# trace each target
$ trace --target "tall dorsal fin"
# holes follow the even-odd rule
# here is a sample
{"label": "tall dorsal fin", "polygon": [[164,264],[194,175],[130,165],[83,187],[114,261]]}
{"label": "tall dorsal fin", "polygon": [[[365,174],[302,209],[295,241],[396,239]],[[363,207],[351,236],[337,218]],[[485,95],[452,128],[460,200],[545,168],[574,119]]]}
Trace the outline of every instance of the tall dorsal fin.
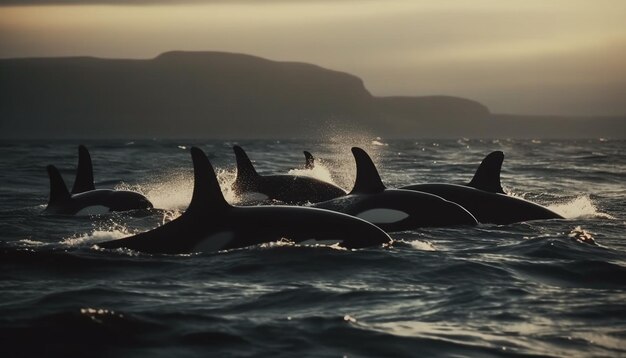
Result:
{"label": "tall dorsal fin", "polygon": [[61,175],[57,168],[52,165],[47,166],[47,171],[49,176],[50,184],[50,192],[48,206],[54,205],[69,200],[71,196]]}
{"label": "tall dorsal fin", "polygon": [[237,173],[236,182],[248,182],[258,177],[259,176],[254,167],[252,163],[244,150],[240,146],[236,145],[232,147],[236,155],[237,169]]}
{"label": "tall dorsal fin", "polygon": [[494,151],[485,157],[478,168],[473,178],[468,185],[477,189],[489,192],[505,194],[501,186],[500,177],[502,162],[503,164],[504,155],[502,151]]}
{"label": "tall dorsal fin", "polygon": [[305,168],[309,170],[314,168],[314,158],[311,153],[307,151],[303,151],[304,154],[306,159]]}
{"label": "tall dorsal fin", "polygon": [[71,193],[74,194],[80,193],[88,191],[95,190],[92,163],[90,155],[87,149],[84,145],[79,145],[78,150],[79,154],[78,165],[77,169],[74,184]]}
{"label": "tall dorsal fin", "polygon": [[206,155],[202,150],[196,147],[192,147],[191,152],[194,168],[194,187],[191,201],[185,213],[198,212],[207,212],[214,213],[225,210],[230,207],[223,195],[217,178],[213,168]]}
{"label": "tall dorsal fin", "polygon": [[357,147],[353,147],[352,150],[356,163],[357,173],[354,186],[350,194],[359,193],[374,193],[382,191],[386,188],[385,187],[373,162],[368,154],[362,149]]}

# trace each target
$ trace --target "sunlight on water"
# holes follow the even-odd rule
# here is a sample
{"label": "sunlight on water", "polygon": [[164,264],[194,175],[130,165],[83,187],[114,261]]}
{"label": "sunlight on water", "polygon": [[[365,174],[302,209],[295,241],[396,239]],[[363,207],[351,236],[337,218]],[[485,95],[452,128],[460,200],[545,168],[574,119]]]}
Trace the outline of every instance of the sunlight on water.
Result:
{"label": "sunlight on water", "polygon": [[547,207],[568,219],[577,218],[589,218],[594,217],[598,218],[615,219],[614,217],[608,214],[600,212],[599,210],[588,195],[582,195],[568,202],[552,204]]}
{"label": "sunlight on water", "polygon": [[349,250],[347,248],[343,247],[338,243],[327,243],[323,242],[319,243],[311,242],[306,242],[296,243],[286,238],[282,238],[282,239],[275,241],[260,244],[256,247],[263,249],[269,249],[285,247],[299,247],[322,248],[328,248],[334,250],[345,251]]}
{"label": "sunlight on water", "polygon": [[[483,332],[458,325],[453,323],[437,322],[403,321],[398,322],[382,323],[371,325],[376,329],[399,336],[412,337],[433,337],[450,341],[455,341],[461,344],[471,344],[467,342],[487,347],[502,341],[498,336],[488,332]],[[506,347],[502,346],[499,348],[506,351]]]}
{"label": "sunlight on water", "polygon": [[314,178],[340,186],[336,183],[335,183],[334,179],[329,170],[326,166],[325,162],[321,159],[315,158],[315,164],[313,168],[309,169],[293,169],[289,170],[288,174],[292,175],[301,176],[306,176]]}
{"label": "sunlight on water", "polygon": [[576,226],[568,235],[572,240],[581,243],[583,243],[597,246],[597,244],[591,232],[588,231],[584,229],[580,226]]}
{"label": "sunlight on water", "polygon": [[413,240],[399,239],[394,238],[391,246],[396,247],[396,246],[401,247],[410,247],[416,250],[423,251],[439,251],[437,247],[430,242],[418,239]]}
{"label": "sunlight on water", "polygon": [[122,226],[118,226],[118,228],[109,230],[103,229],[97,229],[89,233],[79,234],[62,240],[61,244],[72,247],[75,246],[80,246],[88,244],[91,244],[123,238],[132,235],[126,228]]}
{"label": "sunlight on water", "polygon": [[345,316],[344,314],[343,320],[350,323],[357,323],[357,319],[354,317],[347,314]]}
{"label": "sunlight on water", "polygon": [[161,220],[161,225],[163,225],[177,218],[181,215],[182,215],[183,211],[179,210],[165,210],[163,213],[162,222]]}
{"label": "sunlight on water", "polygon": [[[351,152],[351,148],[356,146],[365,150],[369,155],[380,172],[384,172],[381,159],[382,153],[385,149],[386,145],[381,138],[359,129],[340,129],[331,127],[326,130],[324,136],[328,141],[324,146],[326,150],[330,150],[331,154],[326,154],[322,159],[333,172],[333,183],[341,187],[349,190],[354,186],[354,182],[356,175],[356,168],[353,156]],[[320,153],[312,152],[316,159],[316,164]]]}
{"label": "sunlight on water", "polygon": [[103,324],[105,320],[112,318],[124,318],[124,315],[120,313],[116,313],[115,311],[101,308],[92,308],[89,307],[80,309],[80,314],[85,316],[97,323]]}
{"label": "sunlight on water", "polygon": [[[192,195],[194,182],[193,173],[189,172],[185,173],[181,172],[173,172],[162,176],[157,177],[152,181],[143,184],[131,185],[122,183],[114,188],[117,190],[129,190],[139,192],[147,197],[157,209],[172,210],[183,212],[189,204]],[[229,203],[237,203],[239,199],[232,190],[232,184],[236,177],[236,172],[222,169],[216,168],[216,173],[223,195]]]}
{"label": "sunlight on water", "polygon": [[235,193],[232,189],[232,185],[236,178],[236,170],[216,169],[217,177],[223,194],[226,200],[230,203],[237,203],[240,199]]}
{"label": "sunlight on water", "polygon": [[504,185],[502,185],[502,188],[506,195],[513,197],[514,197],[522,199],[526,199],[525,198],[526,193],[519,193],[515,192],[508,188]]}
{"label": "sunlight on water", "polygon": [[[137,223],[130,223],[126,221],[127,217],[119,217],[117,218],[112,218],[104,222],[94,225],[94,227],[90,232],[77,233],[64,239],[59,243],[70,247],[96,244],[100,242],[120,239],[153,229],[152,223],[148,228],[143,224],[141,228],[137,228]],[[171,211],[163,211],[161,223],[155,226],[160,226],[180,216],[180,212],[173,210]]]}
{"label": "sunlight on water", "polygon": [[261,244],[257,246],[264,249],[270,248],[281,247],[291,247],[295,245],[296,244],[292,241],[285,238],[276,241],[264,243],[261,243]]}
{"label": "sunlight on water", "polygon": [[575,339],[579,339],[584,341],[589,344],[598,344],[612,349],[619,350],[626,350],[626,344],[622,338],[620,338],[618,334],[613,335],[611,334],[605,334],[601,332],[599,333],[591,331],[587,331],[585,332],[577,332],[573,335]]}
{"label": "sunlight on water", "polygon": [[147,183],[132,185],[123,184],[116,186],[115,190],[129,190],[136,191],[144,195],[151,201],[155,208],[169,210],[183,210],[188,206],[193,189],[193,174],[188,172],[172,172],[161,176],[157,176]]}
{"label": "sunlight on water", "polygon": [[[103,350],[119,355],[130,352],[145,356],[157,350],[166,356],[193,355],[234,356],[250,351],[249,355],[270,356],[281,346],[294,355],[311,355],[311,347],[328,356],[414,356],[417,351],[423,356],[624,356],[623,324],[626,253],[623,176],[625,142],[569,141],[534,143],[524,140],[419,140],[392,140],[367,133],[335,131],[317,141],[245,141],[246,148],[255,153],[266,172],[286,173],[289,168],[301,168],[290,173],[334,181],[347,190],[353,186],[355,167],[350,148],[357,145],[370,153],[388,187],[420,181],[467,182],[484,154],[503,148],[508,158],[504,175],[512,195],[545,205],[569,218],[565,220],[538,220],[509,225],[486,225],[445,228],[420,228],[391,234],[393,242],[364,249],[349,249],[312,240],[296,243],[286,239],[213,253],[188,252],[175,255],[147,254],[125,248],[110,249],[99,247],[104,241],[117,240],[164,225],[185,212],[193,190],[193,175],[187,152],[192,144],[209,148],[223,193],[230,202],[238,202],[230,189],[235,173],[231,144],[218,141],[183,143],[176,141],[139,141],[130,148],[114,143],[93,144],[98,177],[109,187],[123,179],[137,186],[119,186],[145,193],[158,209],[79,217],[67,215],[40,215],[48,196],[48,183],[41,169],[51,163],[62,165],[69,184],[74,180],[75,157],[67,155],[69,142],[3,144],[4,177],[0,189],[0,258],[6,283],[3,287],[3,338],[25,356],[46,356],[46,350],[71,335],[77,354]],[[321,163],[316,170],[305,172],[300,150],[309,150]],[[269,222],[259,224],[243,218],[233,228],[269,230]],[[37,345],[23,345],[34,332],[45,332]],[[176,241],[191,233],[176,233],[166,239]],[[310,223],[312,237],[323,223]],[[29,347],[42,348],[40,354],[29,354]],[[205,224],[209,231],[214,221],[209,218]],[[290,218],[276,217],[276,224]]]}
{"label": "sunlight on water", "polygon": [[33,240],[27,239],[23,239],[18,241],[18,242],[24,246],[32,247],[36,247],[48,245],[44,242]]}
{"label": "sunlight on water", "polygon": [[407,242],[415,249],[423,251],[437,251],[437,248],[432,244],[428,242],[418,240],[415,240]]}
{"label": "sunlight on water", "polygon": [[387,146],[390,144],[383,142],[381,137],[376,137],[376,139],[371,141],[372,146],[373,145],[380,146]]}

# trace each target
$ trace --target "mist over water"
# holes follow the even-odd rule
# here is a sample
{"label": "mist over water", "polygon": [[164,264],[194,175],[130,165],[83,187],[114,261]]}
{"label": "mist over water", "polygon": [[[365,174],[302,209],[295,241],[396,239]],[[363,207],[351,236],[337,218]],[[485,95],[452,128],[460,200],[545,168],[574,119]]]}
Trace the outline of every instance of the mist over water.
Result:
{"label": "mist over water", "polygon": [[616,218],[599,210],[588,195],[582,195],[570,201],[548,205],[547,207],[568,219],[583,218],[595,218],[616,219]]}
{"label": "mist over water", "polygon": [[[41,216],[49,192],[45,166],[51,163],[59,167],[69,187],[73,182],[78,142],[0,142],[0,278],[0,355],[9,357],[20,351],[25,355],[137,355],[164,356],[201,354],[261,356],[466,356],[571,355],[617,356],[626,354],[626,204],[626,163],[625,142],[595,139],[574,141],[490,140],[390,140],[366,135],[331,135],[327,141],[94,141],[85,143],[92,153],[97,188],[135,189],[148,197],[157,209],[144,213],[119,213],[89,217]],[[208,254],[149,255],[129,250],[102,250],[96,244],[158,227],[180,215],[189,203],[194,182],[189,147],[195,145],[205,150],[216,169],[225,196],[231,204],[240,201],[229,188],[236,175],[232,145],[236,143],[245,148],[260,174],[310,175],[351,190],[356,172],[350,146],[360,145],[372,155],[388,188],[425,182],[468,183],[482,158],[493,150],[505,151],[502,180],[507,193],[540,203],[563,215],[565,219],[502,225],[482,224],[476,227],[430,228],[391,234],[395,241],[391,247],[349,251],[325,246],[295,245],[286,240],[254,247]],[[303,149],[311,152],[317,160],[314,170],[304,170]]]}
{"label": "mist over water", "polygon": [[327,168],[325,163],[321,160],[317,160],[314,167],[309,169],[297,169],[299,168],[289,170],[288,174],[292,175],[301,176],[307,176],[338,185],[338,184],[328,168]]}

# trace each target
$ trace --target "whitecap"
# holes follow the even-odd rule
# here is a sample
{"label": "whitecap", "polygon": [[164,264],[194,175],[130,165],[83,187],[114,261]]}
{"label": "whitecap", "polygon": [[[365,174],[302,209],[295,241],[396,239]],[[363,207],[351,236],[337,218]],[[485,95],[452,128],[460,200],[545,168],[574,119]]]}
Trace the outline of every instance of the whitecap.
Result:
{"label": "whitecap", "polygon": [[596,206],[588,195],[583,195],[566,202],[553,204],[548,206],[549,209],[554,211],[564,217],[569,219],[578,218],[596,218],[615,219],[614,217],[606,213],[601,212]]}
{"label": "whitecap", "polygon": [[96,229],[91,232],[77,235],[61,240],[61,244],[72,247],[103,242],[113,240],[120,239],[132,235],[125,227],[120,227],[116,228],[113,228],[109,230],[105,229]]}

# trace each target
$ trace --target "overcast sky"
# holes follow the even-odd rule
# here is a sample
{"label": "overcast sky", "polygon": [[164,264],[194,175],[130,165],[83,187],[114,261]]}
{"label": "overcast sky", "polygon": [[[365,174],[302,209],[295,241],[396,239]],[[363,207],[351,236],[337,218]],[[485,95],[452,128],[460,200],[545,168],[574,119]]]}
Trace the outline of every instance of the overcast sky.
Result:
{"label": "overcast sky", "polygon": [[258,1],[192,0],[188,1],[112,0],[88,1],[0,0],[0,58],[18,57],[86,55],[111,58],[150,58],[168,50],[219,50],[252,54],[272,59],[308,62],[358,75],[374,95],[424,95],[441,94],[461,96],[481,101],[496,113],[587,115],[626,115],[626,0],[444,0],[399,1],[331,0]]}

